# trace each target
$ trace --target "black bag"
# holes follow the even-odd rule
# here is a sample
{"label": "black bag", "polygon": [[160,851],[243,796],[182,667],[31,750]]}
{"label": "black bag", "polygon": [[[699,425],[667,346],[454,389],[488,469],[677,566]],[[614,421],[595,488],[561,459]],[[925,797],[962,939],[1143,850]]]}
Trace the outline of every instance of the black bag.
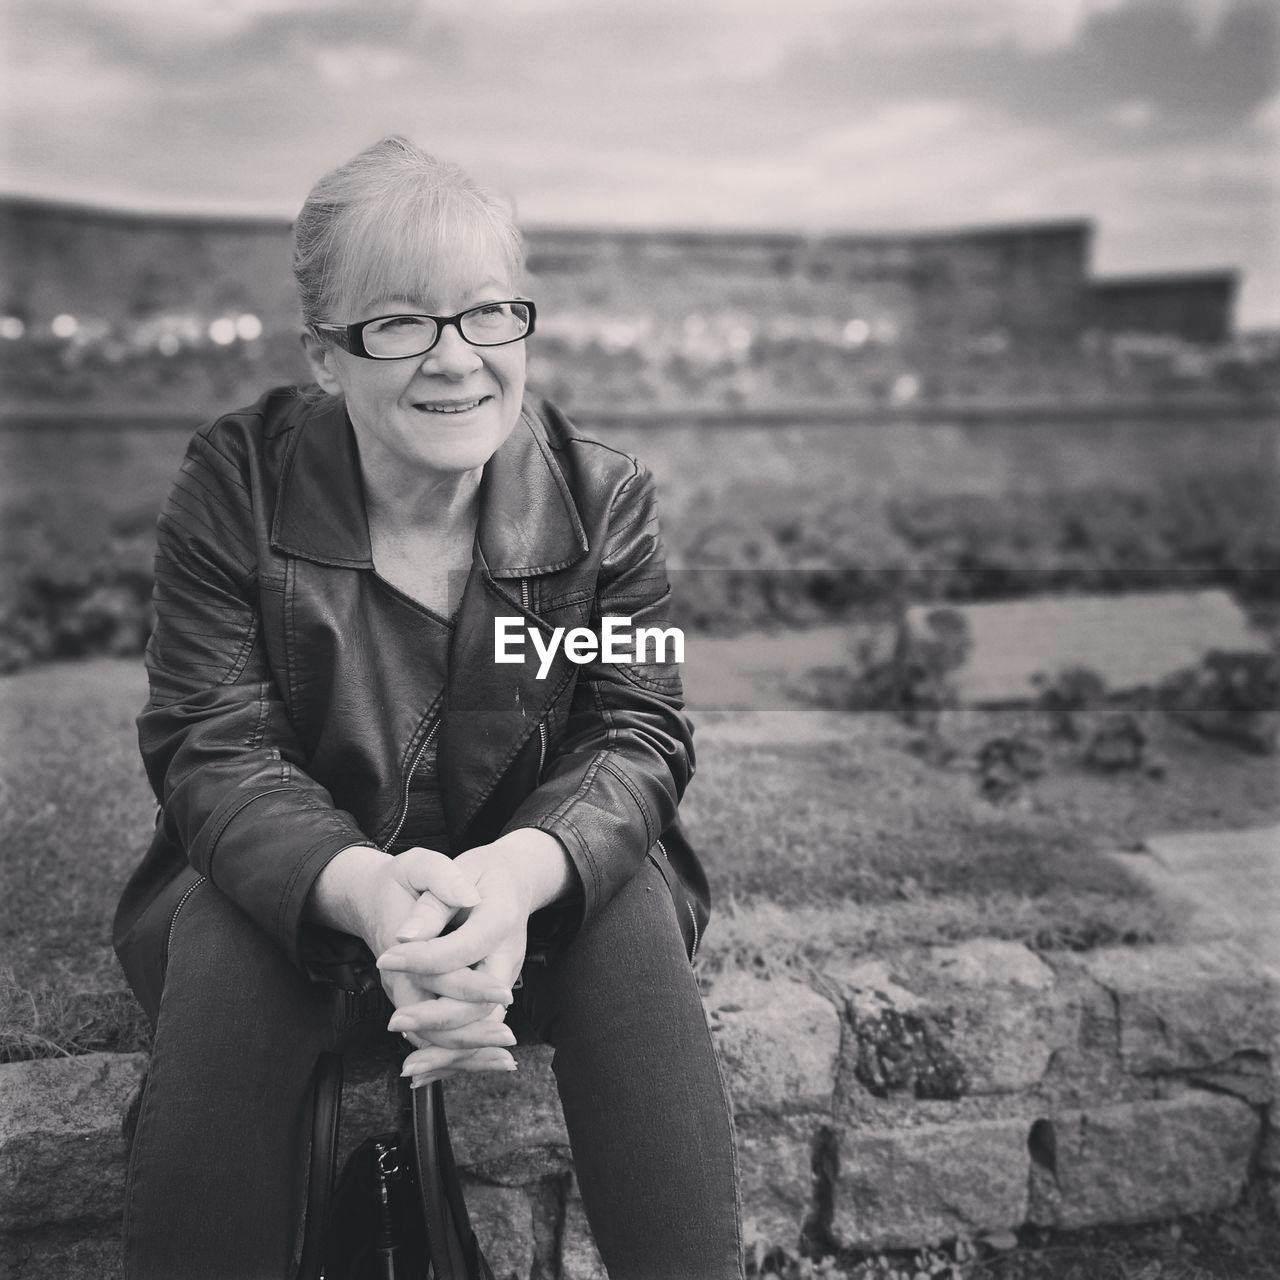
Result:
{"label": "black bag", "polygon": [[495,1280],[470,1224],[449,1140],[441,1082],[413,1091],[413,1133],[386,1133],[367,1138],[352,1152],[334,1186],[334,1169],[342,1084],[342,1060],[338,1054],[322,1054],[317,1067],[308,1204],[299,1277],[303,1280]]}

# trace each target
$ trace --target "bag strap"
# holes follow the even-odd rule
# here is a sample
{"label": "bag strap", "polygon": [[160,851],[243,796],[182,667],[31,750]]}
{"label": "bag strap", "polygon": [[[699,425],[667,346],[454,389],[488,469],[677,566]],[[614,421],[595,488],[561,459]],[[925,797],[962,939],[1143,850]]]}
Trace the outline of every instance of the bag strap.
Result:
{"label": "bag strap", "polygon": [[297,1280],[319,1280],[323,1259],[323,1251],[335,1180],[335,1167],[343,1075],[343,1064],[340,1054],[322,1052],[316,1064],[307,1196],[301,1257]]}
{"label": "bag strap", "polygon": [[426,1222],[434,1280],[493,1280],[493,1274],[481,1251],[469,1219],[448,1133],[442,1081],[435,1081],[429,1086],[412,1090],[415,1153],[419,1188]]}

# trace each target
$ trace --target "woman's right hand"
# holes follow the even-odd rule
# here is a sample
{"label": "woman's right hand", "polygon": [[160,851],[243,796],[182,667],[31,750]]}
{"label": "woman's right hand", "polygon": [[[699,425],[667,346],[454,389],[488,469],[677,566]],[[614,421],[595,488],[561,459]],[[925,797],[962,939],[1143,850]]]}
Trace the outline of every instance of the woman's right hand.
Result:
{"label": "woman's right hand", "polygon": [[[416,1083],[445,1078],[457,1071],[514,1070],[516,1065],[508,1049],[516,1039],[503,1020],[513,992],[481,969],[463,968],[440,974],[383,973],[383,987],[397,1012],[387,1027],[402,1034],[420,1053],[411,1072]],[[415,936],[438,937],[458,915],[465,916],[481,899],[473,880],[446,854],[423,848],[412,848],[391,859],[374,891],[369,932],[364,939],[376,956],[395,944],[410,922]],[[412,1007],[415,1015],[406,1019],[399,1011]]]}
{"label": "woman's right hand", "polygon": [[[441,852],[414,847],[394,857],[365,846],[352,846],[334,857],[317,880],[309,912],[312,919],[361,937],[376,956],[392,947],[410,919],[416,937],[439,936],[457,915],[478,904],[481,898],[470,876]],[[515,1041],[502,1019],[513,995],[507,987],[481,969],[462,968],[448,973],[425,975],[400,972],[382,974],[383,987],[396,1010],[415,1007],[414,1033],[404,1036],[416,1049],[431,1049],[432,1078],[442,1078],[458,1070],[514,1070],[515,1062],[505,1048]],[[401,1030],[393,1016],[388,1029]]]}

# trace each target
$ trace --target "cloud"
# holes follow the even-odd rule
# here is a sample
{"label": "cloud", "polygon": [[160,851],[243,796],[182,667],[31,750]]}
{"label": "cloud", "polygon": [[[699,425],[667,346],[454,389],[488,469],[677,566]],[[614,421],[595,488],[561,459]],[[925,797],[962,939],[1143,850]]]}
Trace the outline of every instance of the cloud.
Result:
{"label": "cloud", "polygon": [[292,211],[317,175],[385,132],[406,132],[513,196],[524,217],[539,221],[850,229],[1088,215],[1100,218],[1100,251],[1113,269],[1243,261],[1252,273],[1266,271],[1265,207],[1274,203],[1274,153],[1280,129],[1276,9],[1266,0],[704,0],[605,7],[585,0],[382,0],[376,5],[328,2],[9,0],[4,184],[16,189],[154,206]]}

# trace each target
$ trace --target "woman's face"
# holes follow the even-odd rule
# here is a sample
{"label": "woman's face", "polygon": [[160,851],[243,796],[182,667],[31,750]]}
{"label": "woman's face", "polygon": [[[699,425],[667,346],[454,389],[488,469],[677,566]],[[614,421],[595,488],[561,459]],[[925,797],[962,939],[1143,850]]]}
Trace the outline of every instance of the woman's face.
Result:
{"label": "woman's face", "polygon": [[[305,344],[317,381],[327,392],[343,395],[366,466],[376,457],[383,466],[422,468],[435,473],[454,473],[482,467],[509,436],[519,418],[525,382],[526,354],[523,340],[496,347],[472,347],[452,324],[444,328],[435,346],[423,356],[392,360],[358,358],[336,346],[311,339]],[[412,294],[360,298],[352,314],[333,317],[337,323],[354,323],[377,316],[400,313],[451,315],[481,303],[514,298],[513,284],[496,253],[469,280],[448,284],[441,293],[420,296]]]}

